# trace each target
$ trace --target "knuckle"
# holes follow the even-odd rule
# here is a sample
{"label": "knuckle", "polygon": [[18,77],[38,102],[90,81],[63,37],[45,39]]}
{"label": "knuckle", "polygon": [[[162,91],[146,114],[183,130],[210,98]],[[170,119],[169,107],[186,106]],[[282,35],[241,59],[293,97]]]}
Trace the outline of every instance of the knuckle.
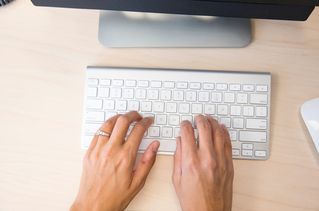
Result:
{"label": "knuckle", "polygon": [[140,122],[136,123],[136,125],[134,127],[135,130],[142,131],[146,131],[146,127],[143,123]]}
{"label": "knuckle", "polygon": [[190,122],[186,121],[184,122],[182,122],[181,127],[181,131],[183,131],[187,133],[191,132],[193,129],[193,128]]}
{"label": "knuckle", "polygon": [[210,128],[211,128],[209,123],[207,119],[205,117],[201,116],[199,116],[197,122],[197,126],[200,127],[201,127],[205,130],[210,130]]}
{"label": "knuckle", "polygon": [[127,116],[123,115],[118,118],[118,122],[121,124],[126,125],[130,123],[130,120]]}

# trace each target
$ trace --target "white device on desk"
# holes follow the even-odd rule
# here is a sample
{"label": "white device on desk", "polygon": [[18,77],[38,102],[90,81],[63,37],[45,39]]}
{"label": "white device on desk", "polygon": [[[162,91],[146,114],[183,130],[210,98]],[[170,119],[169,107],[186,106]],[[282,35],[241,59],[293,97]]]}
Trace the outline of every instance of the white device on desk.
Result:
{"label": "white device on desk", "polygon": [[304,103],[301,108],[301,114],[304,121],[306,125],[310,135],[314,143],[316,149],[319,154],[319,98],[315,98],[317,99],[310,100]]}
{"label": "white device on desk", "polygon": [[209,114],[228,127],[232,141],[233,151],[233,157],[243,159],[259,159],[264,160],[269,157],[269,129],[270,107],[271,75],[267,73],[230,72],[212,71],[166,70],[150,69],[99,68],[98,68],[92,67],[87,67],[86,85],[82,148],[88,148],[93,136],[104,121],[110,117],[119,113],[125,113],[132,110],[136,110],[145,116],[152,115],[155,119],[154,124],[148,130],[140,146],[140,151],[145,150],[149,143],[155,139],[161,142],[159,153],[164,154],[174,154],[176,146],[175,138],[179,135],[179,125],[181,121],[188,120],[194,124],[194,117],[199,114]]}

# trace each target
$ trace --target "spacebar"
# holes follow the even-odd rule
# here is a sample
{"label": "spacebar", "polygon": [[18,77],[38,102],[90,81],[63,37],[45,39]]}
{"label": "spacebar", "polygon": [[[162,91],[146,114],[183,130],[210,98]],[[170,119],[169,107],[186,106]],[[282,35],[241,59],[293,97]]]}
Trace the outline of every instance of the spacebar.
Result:
{"label": "spacebar", "polygon": [[[160,146],[158,151],[161,152],[175,152],[176,148],[176,144],[175,140],[160,140]],[[145,151],[147,147],[148,147],[150,143],[151,143],[156,139],[143,139],[140,145],[139,150],[141,151]]]}

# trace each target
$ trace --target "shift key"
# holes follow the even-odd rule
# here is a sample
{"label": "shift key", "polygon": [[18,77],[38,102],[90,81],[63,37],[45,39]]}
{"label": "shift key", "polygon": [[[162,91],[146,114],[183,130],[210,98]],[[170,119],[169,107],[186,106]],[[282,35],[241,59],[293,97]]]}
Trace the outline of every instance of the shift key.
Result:
{"label": "shift key", "polygon": [[246,128],[251,129],[266,129],[267,127],[267,120],[265,119],[247,119],[246,122]]}
{"label": "shift key", "polygon": [[240,141],[253,142],[266,142],[267,140],[267,133],[265,132],[248,131],[247,131],[240,131],[239,138]]}

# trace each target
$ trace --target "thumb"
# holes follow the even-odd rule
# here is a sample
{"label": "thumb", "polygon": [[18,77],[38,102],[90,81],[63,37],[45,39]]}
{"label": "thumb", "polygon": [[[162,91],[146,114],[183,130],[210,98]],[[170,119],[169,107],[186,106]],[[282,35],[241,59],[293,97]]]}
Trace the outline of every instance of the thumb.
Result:
{"label": "thumb", "polygon": [[144,185],[147,177],[150,171],[154,164],[156,159],[156,155],[160,144],[158,141],[153,141],[148,147],[142,156],[142,157],[137,165],[136,170],[134,173],[134,176],[132,181],[131,186],[133,189],[134,190],[142,188]]}

